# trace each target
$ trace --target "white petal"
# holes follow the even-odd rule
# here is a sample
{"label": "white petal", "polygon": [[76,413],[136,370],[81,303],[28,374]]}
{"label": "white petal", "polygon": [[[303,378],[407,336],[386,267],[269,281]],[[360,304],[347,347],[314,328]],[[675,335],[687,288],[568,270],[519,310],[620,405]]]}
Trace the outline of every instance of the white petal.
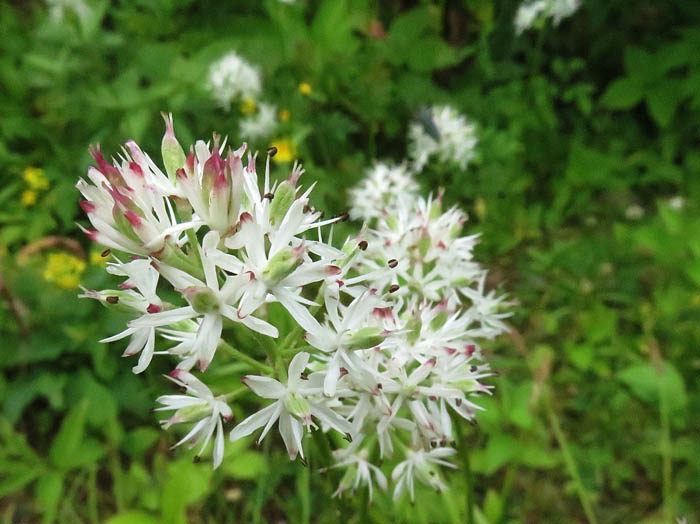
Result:
{"label": "white petal", "polygon": [[271,399],[278,399],[286,393],[286,388],[278,381],[269,377],[250,375],[242,377],[242,382],[260,397]]}
{"label": "white petal", "polygon": [[233,442],[249,435],[259,428],[264,426],[272,418],[274,413],[279,407],[277,401],[250,416],[240,423],[231,431],[230,438]]}

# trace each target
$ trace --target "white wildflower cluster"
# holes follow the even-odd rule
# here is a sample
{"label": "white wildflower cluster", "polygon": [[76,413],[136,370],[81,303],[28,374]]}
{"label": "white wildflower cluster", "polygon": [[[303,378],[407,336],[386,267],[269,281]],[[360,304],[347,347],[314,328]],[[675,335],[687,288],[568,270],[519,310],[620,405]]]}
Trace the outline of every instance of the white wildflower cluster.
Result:
{"label": "white wildflower cluster", "polygon": [[255,109],[253,113],[247,116],[241,121],[240,128],[240,135],[251,140],[265,139],[273,135],[276,130],[278,125],[277,108],[273,105],[267,103],[261,102]]}
{"label": "white wildflower cluster", "polygon": [[536,0],[532,1],[527,1],[519,6],[515,16],[514,23],[516,29],[516,33],[520,34],[529,29],[535,27],[540,27],[545,23],[547,19],[551,19],[554,26],[558,26],[563,19],[569,17],[580,7],[582,0]]}
{"label": "white wildflower cluster", "polygon": [[[168,116],[162,145],[163,171],[135,142],[127,142],[120,155],[109,163],[97,148],[92,151],[96,164],[77,185],[84,198],[81,204],[93,227],[84,231],[96,242],[114,251],[107,272],[124,279],[115,290],[85,290],[84,296],[131,315],[125,330],[103,341],[129,340],[123,355],[139,355],[134,372],[146,370],[155,355],[168,357],[175,367],[168,377],[184,391],[180,394],[158,396],[159,409],[173,412],[162,426],[188,425],[186,435],[177,443],[198,446],[198,457],[211,445],[214,468],[224,459],[224,425],[233,420],[232,402],[260,407],[234,426],[229,436],[233,441],[256,433],[258,443],[276,426],[291,460],[318,449],[309,437],[313,432],[336,448],[334,468],[346,470],[336,493],[362,486],[388,488],[380,463],[393,460],[394,498],[407,491],[414,497],[414,479],[439,490],[445,489],[439,466],[452,467],[453,417],[472,420],[479,408],[476,397],[490,391],[482,381],[492,374],[482,357],[481,343],[504,332],[507,303],[493,292],[485,292],[486,272],[472,258],[477,236],[460,236],[466,216],[456,208],[442,210],[442,197],[424,199],[417,196],[417,185],[403,169],[375,167],[376,207],[356,214],[367,222],[360,235],[337,248],[322,229],[346,216],[327,219],[309,203],[311,189],[298,186],[303,169],[295,164],[286,180],[270,183],[269,158],[261,181],[256,170],[256,157],[243,146],[233,150],[216,134],[211,142],[197,141],[186,154],[175,137],[172,118]],[[206,385],[206,370],[233,360],[250,369],[250,373],[215,388]],[[241,340],[256,340],[252,347],[240,347]],[[359,189],[354,194],[356,203],[366,191]],[[248,330],[254,337],[241,337]]]}
{"label": "white wildflower cluster", "polygon": [[234,102],[240,102],[245,110],[246,116],[241,120],[239,132],[241,136],[254,141],[271,137],[277,131],[278,123],[277,109],[274,105],[261,101],[262,89],[262,81],[260,71],[234,52],[230,52],[210,65],[209,72],[208,85],[213,98],[221,106],[228,111]]}
{"label": "white wildflower cluster", "polygon": [[350,210],[350,218],[356,220],[367,221],[377,216],[385,209],[395,209],[398,196],[405,193],[417,194],[419,187],[406,164],[393,165],[377,161],[366,173],[363,181],[357,187],[350,189],[350,196],[353,204]]}
{"label": "white wildflower cluster", "polygon": [[228,110],[233,102],[249,99],[256,100],[262,89],[262,82],[259,70],[233,51],[211,64],[209,69],[208,84],[213,97],[218,104]]}
{"label": "white wildflower cluster", "polygon": [[415,171],[421,171],[429,161],[433,161],[465,169],[475,155],[475,148],[478,141],[476,133],[476,126],[454,108],[450,106],[444,105],[421,111],[419,119],[410,126],[409,133],[409,154]]}
{"label": "white wildflower cluster", "polygon": [[66,16],[66,13],[72,11],[79,19],[84,19],[90,16],[90,9],[84,0],[46,0],[46,4],[48,9],[49,15],[54,22],[62,22]]}

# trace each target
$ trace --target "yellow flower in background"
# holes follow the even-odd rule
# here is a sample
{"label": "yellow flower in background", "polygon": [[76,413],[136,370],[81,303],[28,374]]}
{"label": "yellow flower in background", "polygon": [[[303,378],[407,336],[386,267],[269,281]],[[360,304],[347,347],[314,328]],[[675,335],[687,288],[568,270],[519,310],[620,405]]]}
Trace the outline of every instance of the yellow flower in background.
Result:
{"label": "yellow flower in background", "polygon": [[285,109],[284,109],[280,111],[279,116],[280,120],[284,121],[288,121],[289,120],[291,115],[289,110]]}
{"label": "yellow flower in background", "polygon": [[273,142],[270,146],[276,148],[277,152],[273,158],[273,161],[280,163],[286,163],[290,162],[295,158],[297,153],[295,147],[292,143],[288,138],[283,138]]}
{"label": "yellow flower in background", "polygon": [[103,266],[107,265],[107,257],[103,256],[101,251],[91,251],[90,254],[90,263],[94,265]]}
{"label": "yellow flower in background", "polygon": [[31,207],[36,203],[38,198],[38,193],[34,190],[28,189],[22,192],[21,199],[21,203],[23,207]]}
{"label": "yellow flower in background", "polygon": [[251,114],[255,112],[256,110],[256,106],[255,102],[252,98],[248,97],[247,97],[243,102],[240,107],[241,112],[244,114]]}
{"label": "yellow flower in background", "polygon": [[30,188],[30,189],[39,191],[49,189],[49,181],[45,178],[43,169],[31,166],[27,166],[23,172],[23,178]]}
{"label": "yellow flower in background", "polygon": [[303,82],[299,84],[299,90],[301,94],[307,95],[307,96],[311,94],[312,90],[311,85],[307,82]]}
{"label": "yellow flower in background", "polygon": [[47,262],[43,274],[45,280],[65,289],[70,289],[78,287],[82,275],[86,268],[86,263],[81,259],[73,255],[62,252],[57,253],[52,253],[48,255]]}

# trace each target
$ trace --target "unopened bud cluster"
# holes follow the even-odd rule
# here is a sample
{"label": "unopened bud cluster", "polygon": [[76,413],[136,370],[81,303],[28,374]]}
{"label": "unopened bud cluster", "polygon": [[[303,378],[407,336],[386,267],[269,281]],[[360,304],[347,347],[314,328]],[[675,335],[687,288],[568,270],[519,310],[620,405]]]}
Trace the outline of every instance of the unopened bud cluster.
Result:
{"label": "unopened bud cluster", "polygon": [[[236,440],[255,433],[259,442],[276,426],[291,459],[310,453],[309,433],[338,433],[327,440],[335,447],[336,468],[345,468],[337,493],[363,485],[387,488],[388,481],[379,464],[393,462],[394,497],[408,491],[413,498],[415,479],[438,490],[445,487],[439,467],[453,467],[447,458],[454,454],[453,418],[473,419],[479,407],[475,398],[490,391],[482,381],[492,374],[482,358],[481,343],[503,333],[506,302],[485,288],[486,271],[472,259],[477,236],[461,236],[466,215],[456,208],[444,209],[442,194],[428,200],[418,196],[418,185],[407,170],[392,174],[369,206],[360,188],[354,192],[352,216],[366,221],[361,233],[336,247],[323,229],[343,217],[326,219],[309,204],[310,191],[299,184],[303,169],[296,164],[283,182],[271,183],[268,157],[263,177],[258,176],[255,156],[215,135],[211,142],[198,141],[186,152],[175,137],[172,118],[167,116],[162,148],[162,168],[133,142],[128,142],[117,157],[108,162],[98,148],[92,151],[96,164],[77,185],[84,198],[81,204],[92,225],[85,233],[113,253],[107,271],[123,280],[112,290],[85,290],[84,296],[131,315],[124,330],[103,342],[127,339],[124,356],[139,356],[133,372],[145,371],[155,356],[166,356],[175,366],[169,377],[183,392],[158,397],[159,409],[172,412],[162,426],[186,425],[189,429],[177,445],[187,443],[203,453],[211,442],[214,468],[224,460],[225,424],[231,422],[230,439]],[[223,389],[206,385],[206,370],[234,359],[251,371]],[[258,404],[261,409],[233,422],[233,400],[244,406]],[[253,332],[254,347],[239,347],[241,329]],[[272,302],[286,310],[289,321],[270,314]]]}

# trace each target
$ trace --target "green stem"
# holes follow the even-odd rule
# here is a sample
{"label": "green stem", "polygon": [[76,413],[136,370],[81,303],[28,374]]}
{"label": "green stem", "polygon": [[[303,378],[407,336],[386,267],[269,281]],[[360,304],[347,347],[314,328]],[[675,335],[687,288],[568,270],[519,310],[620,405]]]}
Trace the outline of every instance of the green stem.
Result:
{"label": "green stem", "polygon": [[234,390],[224,395],[223,394],[223,399],[225,402],[229,402],[241,396],[249,391],[248,387],[242,386],[241,387]]}
{"label": "green stem", "polygon": [[[670,430],[670,425],[669,408],[666,388],[659,386],[661,435],[660,448],[662,455],[662,483],[663,511],[665,520],[671,522],[673,516],[672,505],[672,450]],[[664,383],[659,380],[659,384]]]}
{"label": "green stem", "polygon": [[235,358],[243,362],[267,375],[272,375],[274,371],[273,368],[253,358],[239,350],[236,349],[225,341],[221,340],[219,344],[219,348]]}
{"label": "green stem", "polygon": [[[258,484],[257,483],[255,510],[253,523],[257,524],[262,521],[262,508],[264,501],[265,484],[268,476],[264,473],[260,478]],[[270,462],[269,460],[270,456],[270,443],[272,439],[267,438],[265,441],[263,446],[265,461],[269,468]]]}
{"label": "green stem", "polygon": [[195,233],[193,229],[186,229],[186,235],[191,249],[190,254],[194,259],[198,267],[202,267],[202,263],[199,251],[199,243]]}
{"label": "green stem", "polygon": [[309,524],[310,522],[311,507],[310,500],[310,467],[305,467],[301,467],[300,477],[298,481],[298,486],[299,496],[301,500],[301,522],[304,524]]}
{"label": "green stem", "polygon": [[558,417],[552,405],[549,391],[546,391],[544,397],[546,412],[556,440],[561,450],[569,475],[574,483],[579,499],[587,519],[590,524],[597,524],[597,519],[594,512],[581,478],[575,461],[571,452],[565,435],[562,430]]}
{"label": "green stem", "polygon": [[457,445],[461,458],[463,469],[463,473],[466,486],[466,524],[474,524],[474,505],[473,476],[471,470],[469,456],[469,451],[462,431],[461,420],[455,415],[453,415],[453,424],[457,439]]}

